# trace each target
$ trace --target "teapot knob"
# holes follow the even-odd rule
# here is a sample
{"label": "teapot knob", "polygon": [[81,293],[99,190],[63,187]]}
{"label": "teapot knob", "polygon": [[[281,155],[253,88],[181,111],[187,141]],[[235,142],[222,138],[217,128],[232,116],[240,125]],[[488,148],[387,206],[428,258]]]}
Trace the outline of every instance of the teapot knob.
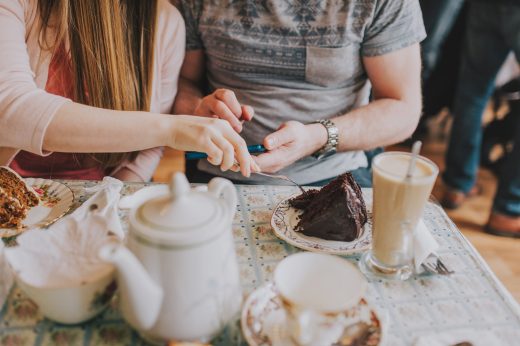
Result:
{"label": "teapot knob", "polygon": [[172,200],[176,200],[181,198],[185,195],[190,191],[190,185],[186,177],[183,173],[178,172],[173,175],[169,185],[171,197]]}

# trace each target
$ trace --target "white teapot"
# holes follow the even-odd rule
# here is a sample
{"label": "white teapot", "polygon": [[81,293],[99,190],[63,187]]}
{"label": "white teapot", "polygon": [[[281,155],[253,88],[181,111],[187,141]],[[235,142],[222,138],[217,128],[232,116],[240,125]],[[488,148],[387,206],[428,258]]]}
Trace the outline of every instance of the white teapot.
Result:
{"label": "white teapot", "polygon": [[173,176],[170,186],[158,185],[141,189],[134,195],[121,199],[120,208],[131,208],[129,219],[128,249],[121,244],[109,244],[102,248],[99,255],[103,259],[115,265],[120,293],[120,308],[125,319],[147,339],[154,342],[162,342],[168,340],[186,341],[199,340],[205,342],[215,336],[239,311],[242,297],[232,231],[232,223],[237,201],[236,190],[230,181],[220,178],[211,179],[207,191],[191,188],[184,174],[178,173]]}

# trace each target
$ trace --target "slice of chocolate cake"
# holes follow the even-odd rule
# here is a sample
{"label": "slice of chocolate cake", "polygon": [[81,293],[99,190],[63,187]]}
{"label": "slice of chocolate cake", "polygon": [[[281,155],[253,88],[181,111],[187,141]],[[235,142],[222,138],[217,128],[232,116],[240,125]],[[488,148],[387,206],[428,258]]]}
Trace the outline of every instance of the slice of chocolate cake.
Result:
{"label": "slice of chocolate cake", "polygon": [[325,186],[320,190],[311,190],[290,200],[289,203],[292,207],[303,211],[299,218],[297,229],[307,236],[312,236],[328,240],[341,241],[349,242],[354,240],[360,236],[362,228],[367,221],[367,213],[361,190],[350,173],[346,173],[338,177]]}
{"label": "slice of chocolate cake", "polygon": [[26,216],[29,208],[38,205],[40,200],[38,194],[29,186],[25,182],[18,174],[9,168],[1,165],[0,170],[0,228],[13,228],[18,229],[23,227],[22,221]]}

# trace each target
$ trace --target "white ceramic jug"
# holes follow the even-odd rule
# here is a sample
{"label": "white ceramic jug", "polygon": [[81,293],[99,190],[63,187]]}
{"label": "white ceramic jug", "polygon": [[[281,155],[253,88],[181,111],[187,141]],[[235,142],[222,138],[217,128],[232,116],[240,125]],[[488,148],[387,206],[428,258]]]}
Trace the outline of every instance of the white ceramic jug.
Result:
{"label": "white ceramic jug", "polygon": [[183,173],[174,174],[170,186],[158,185],[141,189],[133,195],[122,199],[119,207],[130,208],[128,247],[111,243],[100,250],[100,257],[116,266],[120,290],[121,310],[124,318],[146,338],[151,341],[162,342],[166,340],[189,341],[194,340],[207,341],[217,334],[227,322],[235,316],[240,308],[242,297],[232,231],[232,223],[237,201],[236,191],[232,183],[222,178],[215,178],[209,183],[207,191],[191,188]]}

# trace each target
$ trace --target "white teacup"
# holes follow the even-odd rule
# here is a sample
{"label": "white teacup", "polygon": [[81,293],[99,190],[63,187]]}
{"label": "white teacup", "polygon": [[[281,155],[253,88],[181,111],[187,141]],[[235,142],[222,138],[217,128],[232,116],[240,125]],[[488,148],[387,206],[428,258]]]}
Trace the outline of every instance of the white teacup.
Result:
{"label": "white teacup", "polygon": [[15,273],[17,283],[27,296],[37,304],[42,314],[46,317],[54,321],[64,324],[77,324],[88,320],[94,317],[104,310],[108,305],[117,287],[115,280],[115,270],[110,264],[95,277],[86,280],[81,285],[64,287],[37,287],[27,282],[21,277],[19,273]]}
{"label": "white teacup", "polygon": [[274,281],[286,313],[289,332],[294,342],[300,345],[327,346],[337,342],[344,330],[352,322],[344,313],[357,305],[366,292],[367,284],[366,280],[354,265],[339,257],[329,255],[306,252],[302,252],[288,257],[279,263],[274,272]]}

